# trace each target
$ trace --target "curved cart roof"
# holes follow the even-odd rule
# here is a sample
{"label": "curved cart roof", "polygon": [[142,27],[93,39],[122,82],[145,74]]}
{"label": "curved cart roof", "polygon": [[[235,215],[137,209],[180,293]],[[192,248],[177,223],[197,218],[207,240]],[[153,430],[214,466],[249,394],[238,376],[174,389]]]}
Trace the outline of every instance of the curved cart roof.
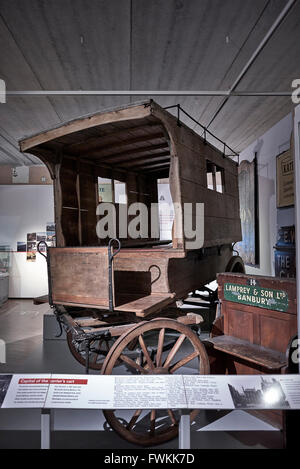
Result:
{"label": "curved cart roof", "polygon": [[20,141],[20,151],[31,153],[41,158],[46,164],[58,162],[61,154],[66,155],[109,167],[117,164],[119,169],[128,168],[132,171],[147,173],[156,170],[170,167],[170,149],[168,141],[168,135],[161,121],[154,113],[158,111],[171,115],[151,101],[102,112],[74,120]]}

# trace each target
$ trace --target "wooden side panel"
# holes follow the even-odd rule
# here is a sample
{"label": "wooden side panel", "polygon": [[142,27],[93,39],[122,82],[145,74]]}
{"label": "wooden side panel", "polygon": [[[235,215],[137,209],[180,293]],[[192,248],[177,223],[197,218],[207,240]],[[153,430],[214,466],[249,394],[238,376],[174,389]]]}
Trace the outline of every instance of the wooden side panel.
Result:
{"label": "wooden side panel", "polygon": [[249,342],[254,343],[254,320],[253,316],[250,312],[246,312],[236,309],[226,308],[225,333],[227,335],[233,336],[244,340],[248,340]]}
{"label": "wooden side panel", "polygon": [[[262,315],[259,317],[260,323],[261,345],[280,351],[284,353],[286,352],[290,339],[293,335],[293,328],[296,332],[296,324],[295,317],[288,315],[281,315],[279,312],[276,316],[266,315]],[[290,327],[293,325],[295,327]]]}
{"label": "wooden side panel", "polygon": [[50,260],[51,284],[53,304],[62,304],[71,303],[81,305],[99,305],[108,306],[109,302],[108,285],[108,253],[107,248],[50,248],[49,251]]}
{"label": "wooden side panel", "polygon": [[61,210],[61,221],[60,219],[61,230],[64,238],[65,246],[76,246],[80,245],[79,228],[79,206],[77,192],[77,169],[73,161],[65,160],[61,164],[59,175],[59,180],[58,182],[60,190],[60,198],[57,202]]}
{"label": "wooden side panel", "polygon": [[96,179],[92,171],[88,172],[81,172],[79,176],[79,186],[80,208],[80,220],[81,238],[81,242],[83,246],[92,246],[98,244],[98,238],[96,232],[96,210],[97,190],[97,186]]}
{"label": "wooden side panel", "polygon": [[[178,126],[174,118],[154,105],[154,115],[161,119],[169,133],[171,141],[172,157],[170,176],[171,191],[174,201],[179,202],[183,208],[183,203],[204,203],[204,247],[208,247],[240,241],[242,237],[239,209],[238,176],[237,163],[229,158],[224,158],[221,152],[209,144],[206,144],[200,136],[184,125]],[[223,169],[225,188],[223,194],[207,188],[206,171],[206,164],[207,160]],[[177,171],[175,178],[171,179],[172,164]],[[183,240],[186,244],[184,233],[182,232]]]}
{"label": "wooden side panel", "polygon": [[232,251],[230,246],[223,246],[219,254],[217,248],[208,248],[203,256],[197,251],[192,251],[188,252],[186,258],[182,259],[170,259],[168,271],[168,275],[170,290],[171,292],[175,292],[178,299],[183,298],[190,292],[200,288],[203,285],[215,279],[217,272],[225,271],[227,265],[232,255]]}
{"label": "wooden side panel", "polygon": [[160,255],[162,256],[156,256],[154,252],[151,256],[145,256],[133,257],[131,252],[122,252],[114,258],[114,268],[116,278],[122,278],[125,283],[121,288],[122,292],[127,284],[132,292],[132,279],[131,275],[139,277],[139,275],[144,279],[145,283],[143,287],[140,284],[140,280],[136,280],[137,282],[136,286],[137,292],[143,291],[146,292],[150,289],[152,293],[170,293],[168,278],[168,266],[169,260],[168,256]]}
{"label": "wooden side panel", "polygon": [[83,245],[90,246],[94,246],[99,244],[96,232],[96,213],[97,193],[96,178],[93,166],[65,157],[57,167],[57,174],[54,182],[55,198],[55,207],[57,238],[57,247],[70,246],[78,246]]}
{"label": "wooden side panel", "polygon": [[[161,293],[174,293],[177,299],[184,298],[190,292],[200,287],[208,281],[215,279],[217,270],[225,270],[227,264],[232,255],[232,251],[230,246],[224,246],[219,254],[217,248],[212,248],[202,257],[198,251],[189,252],[186,257],[176,257],[172,258],[173,249],[168,249],[159,251],[151,250],[146,251],[140,250],[122,250],[115,258],[114,263],[115,277],[123,280],[122,291],[128,287],[132,292],[132,287],[133,279],[132,274],[137,275],[136,280],[136,287],[137,293],[141,291],[148,291],[150,281],[152,294]],[[144,284],[143,289],[140,284],[141,279],[137,279],[139,275],[144,278]]]}

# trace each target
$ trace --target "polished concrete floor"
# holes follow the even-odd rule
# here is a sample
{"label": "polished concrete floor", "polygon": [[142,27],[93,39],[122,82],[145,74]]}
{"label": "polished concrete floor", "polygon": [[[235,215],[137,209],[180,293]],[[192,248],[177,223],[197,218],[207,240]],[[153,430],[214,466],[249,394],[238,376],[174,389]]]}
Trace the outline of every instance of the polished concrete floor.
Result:
{"label": "polished concrete floor", "polygon": [[[49,340],[43,340],[43,326],[44,316],[48,316],[50,310],[49,305],[34,306],[31,300],[10,300],[0,308],[0,338],[6,342],[6,364],[0,364],[0,373],[58,373],[79,374],[84,373],[84,368],[72,357],[65,340]],[[281,448],[283,443],[282,433],[265,423],[242,411],[229,412],[225,411],[201,411],[192,427],[192,448]],[[106,422],[101,411],[61,410],[56,410],[54,414],[54,430],[52,440],[52,448],[85,448],[128,449],[137,447],[130,444],[111,431]],[[0,409],[0,448],[38,448],[40,444],[40,412],[36,410],[24,410]],[[176,439],[160,446],[162,448],[178,448],[178,441]],[[193,361],[181,372],[189,374],[195,372]],[[116,372],[122,374],[130,372],[121,364]],[[203,309],[200,312],[206,319],[210,313]],[[131,417],[124,412],[120,417],[125,419]],[[194,309],[190,305],[187,309]]]}

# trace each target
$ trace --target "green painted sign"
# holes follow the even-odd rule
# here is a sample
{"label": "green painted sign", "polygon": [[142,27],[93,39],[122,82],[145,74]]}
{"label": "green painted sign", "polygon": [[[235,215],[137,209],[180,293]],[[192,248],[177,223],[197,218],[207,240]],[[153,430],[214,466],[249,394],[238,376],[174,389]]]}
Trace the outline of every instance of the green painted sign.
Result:
{"label": "green painted sign", "polygon": [[247,285],[242,285],[230,283],[224,283],[224,296],[226,300],[238,303],[274,310],[286,312],[288,309],[288,296],[287,292],[281,290],[277,290],[266,288],[262,288],[257,286]]}

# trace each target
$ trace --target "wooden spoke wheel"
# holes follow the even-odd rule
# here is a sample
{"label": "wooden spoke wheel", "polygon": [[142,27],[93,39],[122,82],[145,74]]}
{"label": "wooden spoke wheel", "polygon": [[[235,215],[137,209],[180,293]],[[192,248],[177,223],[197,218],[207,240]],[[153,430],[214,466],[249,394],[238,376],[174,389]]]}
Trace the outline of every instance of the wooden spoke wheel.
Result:
{"label": "wooden spoke wheel", "polygon": [[[194,332],[187,326],[172,319],[157,319],[140,323],[118,338],[105,359],[102,369],[102,374],[112,374],[115,366],[122,362],[136,374],[187,374],[187,370],[182,368],[193,364],[194,368],[188,368],[188,374],[209,374],[209,360],[204,346]],[[118,417],[116,411],[103,411],[108,423],[121,437],[134,444],[145,446],[160,444],[176,437],[178,433],[179,416],[177,411],[169,409],[165,411],[160,410],[144,411],[140,410],[130,411],[130,416],[125,419]],[[138,340],[143,357],[143,359],[134,360],[125,354],[129,343],[136,339]],[[169,334],[176,338],[171,349],[165,350],[164,345]],[[191,417],[197,414],[192,412]],[[155,349],[152,347],[155,342]]]}
{"label": "wooden spoke wheel", "polygon": [[[95,340],[90,343],[89,368],[95,370],[101,370],[104,361],[109,351],[115,340],[115,338],[110,340],[104,339],[99,339]],[[86,357],[85,342],[76,342],[73,335],[72,331],[67,331],[67,342],[70,350],[73,356],[81,365],[86,366]]]}

